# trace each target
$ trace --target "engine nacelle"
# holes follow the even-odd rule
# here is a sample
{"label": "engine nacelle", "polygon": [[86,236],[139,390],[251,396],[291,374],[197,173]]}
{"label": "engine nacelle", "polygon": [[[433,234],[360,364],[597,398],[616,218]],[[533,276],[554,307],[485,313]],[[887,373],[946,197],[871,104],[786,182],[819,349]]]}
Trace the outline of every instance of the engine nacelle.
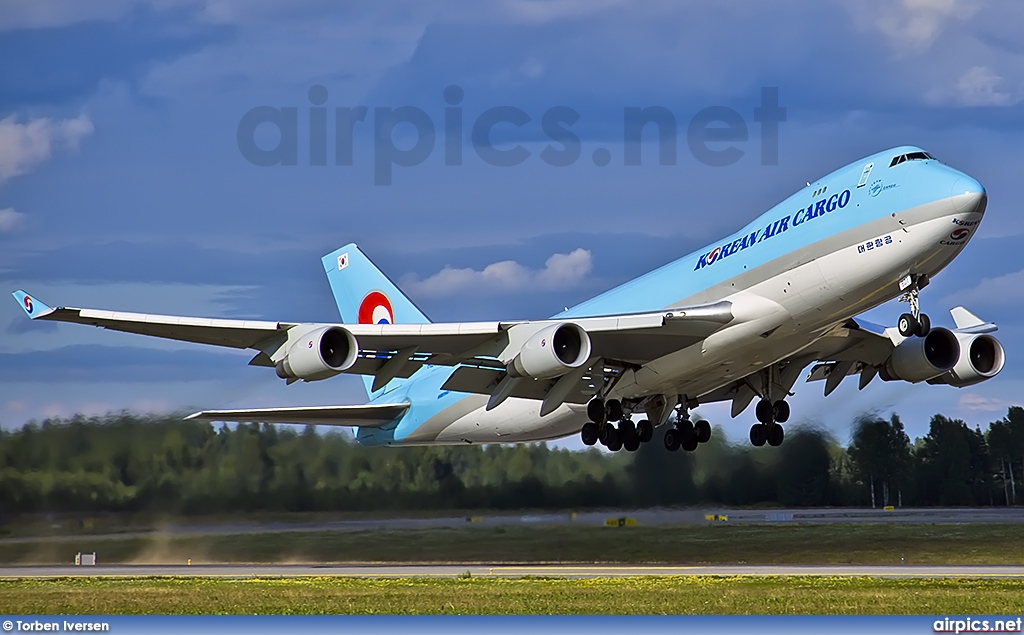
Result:
{"label": "engine nacelle", "polygon": [[285,357],[276,363],[276,371],[278,376],[285,379],[300,379],[306,381],[314,381],[329,378],[351,367],[356,361],[359,349],[355,337],[348,331],[338,326],[326,326],[311,331],[290,346]]}
{"label": "engine nacelle", "polygon": [[588,334],[582,327],[573,323],[552,324],[531,335],[507,369],[510,376],[543,379],[557,377],[583,365],[591,356],[591,342]]}
{"label": "engine nacelle", "polygon": [[954,368],[960,357],[960,345],[956,336],[946,328],[932,328],[926,337],[914,336],[906,339],[898,345],[880,370],[879,375],[884,381],[902,380],[915,383],[932,379]]}
{"label": "engine nacelle", "polygon": [[957,387],[965,387],[973,385],[994,377],[1001,371],[1005,361],[1005,355],[1003,347],[999,340],[990,334],[978,334],[956,333],[961,349],[961,354],[959,360],[951,370],[929,381],[934,384],[947,384]]}

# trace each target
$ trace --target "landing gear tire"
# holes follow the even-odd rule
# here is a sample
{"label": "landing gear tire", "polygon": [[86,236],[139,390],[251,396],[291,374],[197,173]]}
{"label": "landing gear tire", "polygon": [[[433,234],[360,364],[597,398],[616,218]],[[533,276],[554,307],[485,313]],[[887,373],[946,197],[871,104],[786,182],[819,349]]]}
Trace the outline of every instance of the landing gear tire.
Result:
{"label": "landing gear tire", "polygon": [[598,398],[593,398],[587,405],[587,414],[589,419],[598,424],[606,423],[606,407],[604,401]]}
{"label": "landing gear tire", "polygon": [[625,419],[620,422],[618,426],[618,432],[624,443],[630,436],[634,436],[636,432],[636,428],[632,421]]}
{"label": "landing gear tire", "polygon": [[592,422],[586,422],[581,429],[581,439],[584,444],[588,446],[594,446],[598,440],[599,432],[598,426]]}
{"label": "landing gear tire", "polygon": [[910,313],[905,313],[900,316],[898,323],[898,332],[904,337],[910,337],[918,332],[920,325],[919,321]]}
{"label": "landing gear tire", "polygon": [[775,422],[780,423],[784,423],[788,421],[791,413],[789,404],[784,400],[778,400],[773,405],[773,417]]}
{"label": "landing gear tire", "polygon": [[758,421],[763,424],[767,424],[773,422],[774,412],[774,407],[771,401],[767,399],[763,399],[758,402],[755,410],[755,414]]}
{"label": "landing gear tire", "polygon": [[930,319],[927,314],[921,313],[918,319],[918,323],[916,331],[916,335],[920,337],[924,337],[928,335],[930,331],[931,324],[930,323]]}
{"label": "landing gear tire", "polygon": [[624,441],[623,446],[628,452],[635,452],[639,449],[641,442],[634,432],[628,439]]}
{"label": "landing gear tire", "polygon": [[753,424],[750,430],[749,437],[752,444],[757,447],[763,446],[767,440],[767,427],[764,423]]}
{"label": "landing gear tire", "polygon": [[623,446],[623,441],[619,432],[609,426],[608,431],[607,441],[605,444],[608,449],[613,452],[620,450]]}
{"label": "landing gear tire", "polygon": [[710,440],[712,431],[711,426],[707,421],[702,419],[694,422],[695,434],[698,443],[705,443]]}
{"label": "landing gear tire", "polygon": [[643,419],[638,422],[637,427],[637,434],[641,443],[646,443],[652,440],[654,432],[654,426],[649,420]]}
{"label": "landing gear tire", "polygon": [[766,442],[773,447],[778,447],[783,443],[784,437],[784,431],[781,425],[776,424],[767,429]]}
{"label": "landing gear tire", "polygon": [[674,452],[678,450],[680,446],[680,434],[678,430],[674,428],[670,428],[665,432],[664,439],[665,448],[669,451]]}
{"label": "landing gear tire", "polygon": [[621,402],[616,399],[612,399],[605,402],[605,413],[607,421],[620,421],[623,417],[623,410]]}
{"label": "landing gear tire", "polygon": [[687,452],[691,452],[695,451],[699,444],[695,431],[681,441],[681,445],[682,449]]}

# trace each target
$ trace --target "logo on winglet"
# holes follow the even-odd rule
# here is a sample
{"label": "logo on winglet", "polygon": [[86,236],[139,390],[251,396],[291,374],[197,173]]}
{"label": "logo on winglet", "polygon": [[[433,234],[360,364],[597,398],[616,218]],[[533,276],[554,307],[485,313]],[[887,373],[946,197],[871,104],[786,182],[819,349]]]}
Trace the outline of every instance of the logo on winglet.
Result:
{"label": "logo on winglet", "polygon": [[358,315],[358,324],[394,324],[394,315],[392,306],[390,301],[385,294],[379,291],[372,291],[366,295],[359,306]]}
{"label": "logo on winglet", "polygon": [[337,259],[338,269],[340,271],[346,268],[349,264],[349,255],[346,251],[346,253],[339,255]]}
{"label": "logo on winglet", "polygon": [[34,311],[34,307],[32,299],[26,295],[23,300],[23,304],[25,309],[27,313],[31,315]]}

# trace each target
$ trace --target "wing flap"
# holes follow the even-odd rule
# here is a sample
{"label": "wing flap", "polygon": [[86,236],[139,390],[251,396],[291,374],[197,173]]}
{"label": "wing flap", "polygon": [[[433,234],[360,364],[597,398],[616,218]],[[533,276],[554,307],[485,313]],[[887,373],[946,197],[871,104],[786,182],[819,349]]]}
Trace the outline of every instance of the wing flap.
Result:
{"label": "wing flap", "polygon": [[410,406],[408,402],[395,404],[380,404],[253,409],[219,410],[201,411],[188,416],[186,420],[197,420],[231,422],[244,422],[349,426],[368,428],[380,428],[396,422],[406,413]]}

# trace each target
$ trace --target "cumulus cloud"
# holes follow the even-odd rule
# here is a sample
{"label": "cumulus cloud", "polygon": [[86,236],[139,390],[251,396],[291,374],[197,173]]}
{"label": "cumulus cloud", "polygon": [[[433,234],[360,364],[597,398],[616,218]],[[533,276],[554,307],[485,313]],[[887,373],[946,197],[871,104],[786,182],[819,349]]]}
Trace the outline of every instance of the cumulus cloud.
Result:
{"label": "cumulus cloud", "polygon": [[1005,411],[1012,403],[1005,400],[984,396],[974,393],[966,393],[961,396],[959,400],[959,405],[961,409],[973,412],[998,412]]}
{"label": "cumulus cloud", "polygon": [[28,215],[17,211],[13,208],[0,209],[0,233],[7,233],[12,232],[22,227]]}
{"label": "cumulus cloud", "polygon": [[57,145],[75,150],[81,139],[93,132],[93,124],[87,115],[82,114],[75,118],[56,121],[49,118],[35,118],[22,123],[15,114],[0,120],[0,182],[30,170],[36,165],[48,159]]}
{"label": "cumulus cloud", "polygon": [[588,250],[580,248],[566,254],[553,254],[542,269],[532,269],[512,260],[493,263],[480,270],[447,266],[437,273],[425,279],[409,278],[403,284],[413,292],[423,296],[438,297],[452,295],[468,288],[490,293],[524,290],[556,290],[568,288],[580,283],[590,272],[592,267],[592,256]]}

